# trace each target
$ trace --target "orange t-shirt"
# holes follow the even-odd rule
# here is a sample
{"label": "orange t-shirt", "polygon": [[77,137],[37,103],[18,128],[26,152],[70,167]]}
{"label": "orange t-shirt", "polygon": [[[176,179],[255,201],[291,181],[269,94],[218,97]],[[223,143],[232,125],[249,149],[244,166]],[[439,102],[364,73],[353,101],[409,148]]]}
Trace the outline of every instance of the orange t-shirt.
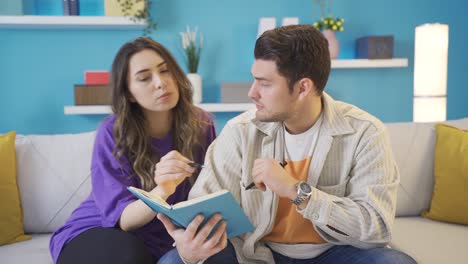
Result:
{"label": "orange t-shirt", "polygon": [[[280,243],[288,243],[292,244],[303,243],[323,243],[327,242],[319,236],[310,220],[306,219],[296,211],[296,206],[292,203],[290,199],[281,197],[279,200],[278,208],[274,226],[271,233],[264,237],[263,240]],[[293,161],[287,160],[288,164],[285,166],[285,170],[298,180],[306,181],[307,175],[311,160],[311,156],[301,161]]]}
{"label": "orange t-shirt", "polygon": [[[280,197],[276,216],[274,226],[270,234],[266,235],[262,240],[272,242],[292,244],[305,243],[313,244],[326,243],[326,241],[320,237],[311,221],[304,218],[301,214],[297,212],[296,207],[289,199]],[[322,119],[321,118],[309,129],[303,133],[295,135],[289,134],[286,130],[284,140],[285,154],[288,164],[284,167],[288,173],[299,181],[307,181],[309,168],[311,163],[314,150],[320,129]]]}

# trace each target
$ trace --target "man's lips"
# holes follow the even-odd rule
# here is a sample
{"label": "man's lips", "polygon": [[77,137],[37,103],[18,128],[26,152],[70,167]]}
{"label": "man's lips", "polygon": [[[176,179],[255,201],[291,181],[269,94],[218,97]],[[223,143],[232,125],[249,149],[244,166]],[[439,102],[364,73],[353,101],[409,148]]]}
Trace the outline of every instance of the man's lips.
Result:
{"label": "man's lips", "polygon": [[264,108],[264,106],[260,104],[256,103],[255,104],[255,105],[258,111],[259,110],[260,110]]}

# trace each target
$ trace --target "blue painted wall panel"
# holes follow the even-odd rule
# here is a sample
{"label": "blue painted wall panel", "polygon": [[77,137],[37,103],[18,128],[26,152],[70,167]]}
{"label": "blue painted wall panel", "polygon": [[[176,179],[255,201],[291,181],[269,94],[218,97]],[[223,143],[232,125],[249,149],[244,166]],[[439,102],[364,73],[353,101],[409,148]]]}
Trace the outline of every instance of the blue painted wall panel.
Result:
{"label": "blue painted wall panel", "polygon": [[[141,30],[52,30],[0,29],[0,134],[14,129],[20,134],[47,134],[80,132],[94,130],[104,116],[64,115],[63,106],[73,104],[73,85],[84,83],[84,70],[108,70],[115,54],[120,46],[127,41],[141,35]],[[333,69],[326,91],[337,99],[352,103],[370,112],[385,122],[412,121],[414,30],[415,26],[425,23],[442,22],[450,25],[448,79],[448,119],[468,117],[468,91],[462,71],[467,68],[468,51],[462,43],[468,43],[468,33],[463,19],[468,8],[468,1],[416,0],[411,1],[399,0],[334,0],[332,9],[333,14],[346,18],[345,31],[337,34],[341,45],[340,58],[354,58],[354,39],[367,35],[395,35],[394,56],[409,58],[409,68],[363,69]],[[152,11],[159,25],[157,30],[151,36],[168,47],[182,65],[183,61],[178,32],[185,30],[185,25],[198,26],[205,36],[205,44],[199,68],[203,79],[203,102],[218,102],[220,97],[220,82],[251,81],[250,68],[253,61],[253,49],[260,17],[275,17],[278,25],[283,17],[297,16],[302,23],[312,23],[321,16],[318,7],[310,0],[263,0],[249,1],[245,0],[231,1],[205,0],[196,1],[178,0],[154,0]],[[61,15],[62,5],[55,0],[36,0],[36,14]],[[81,0],[80,12],[84,15],[100,15],[104,13],[102,1]],[[215,113],[218,133],[229,118],[237,113]]]}

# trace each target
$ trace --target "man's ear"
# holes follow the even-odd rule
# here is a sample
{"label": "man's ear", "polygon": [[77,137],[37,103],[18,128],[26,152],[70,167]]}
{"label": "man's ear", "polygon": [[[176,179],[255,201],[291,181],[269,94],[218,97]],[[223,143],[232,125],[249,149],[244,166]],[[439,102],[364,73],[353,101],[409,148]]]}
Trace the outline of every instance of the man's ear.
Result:
{"label": "man's ear", "polygon": [[314,94],[316,93],[316,89],[313,81],[309,78],[303,78],[298,81],[299,89],[299,96],[302,98],[304,98],[310,94]]}

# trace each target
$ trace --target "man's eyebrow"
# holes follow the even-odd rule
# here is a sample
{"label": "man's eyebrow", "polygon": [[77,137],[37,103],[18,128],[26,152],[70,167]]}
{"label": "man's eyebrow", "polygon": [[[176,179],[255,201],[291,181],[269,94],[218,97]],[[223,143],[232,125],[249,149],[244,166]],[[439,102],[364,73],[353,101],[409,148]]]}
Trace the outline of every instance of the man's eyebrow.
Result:
{"label": "man's eyebrow", "polygon": [[264,77],[254,77],[255,80],[260,81],[270,81],[270,80]]}
{"label": "man's eyebrow", "polygon": [[[135,75],[136,75],[143,72],[149,71],[149,69],[143,69],[139,71],[134,74]],[[166,64],[166,61],[164,61],[162,62],[157,65],[156,66],[156,67],[160,67]]]}

